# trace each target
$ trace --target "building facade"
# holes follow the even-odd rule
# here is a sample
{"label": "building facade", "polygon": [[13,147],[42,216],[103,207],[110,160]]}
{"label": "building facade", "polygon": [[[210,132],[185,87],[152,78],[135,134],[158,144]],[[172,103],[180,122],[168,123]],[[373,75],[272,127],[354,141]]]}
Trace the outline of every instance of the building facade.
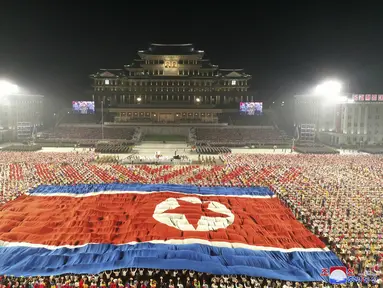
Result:
{"label": "building facade", "polygon": [[[167,113],[172,113],[172,116],[168,115],[169,119],[175,119],[187,115],[191,117],[190,113],[201,113],[210,114],[207,118],[212,119],[211,115],[214,111],[205,112],[185,111],[185,109],[201,109],[206,108],[213,109],[231,105],[239,107],[239,101],[254,101],[253,97],[248,93],[251,77],[241,69],[220,69],[217,65],[213,65],[209,60],[204,58],[204,51],[196,50],[192,44],[151,44],[147,50],[138,51],[138,59],[135,59],[131,65],[125,65],[120,69],[101,69],[96,73],[91,75],[94,91],[93,98],[97,107],[101,107],[101,102],[106,109],[113,108],[112,113],[117,113],[115,119],[128,119],[135,116],[146,115],[151,118],[155,114],[155,118],[160,119],[161,109],[167,109]],[[183,108],[182,112],[176,112],[177,108]],[[175,112],[168,112],[172,107]],[[129,107],[129,111],[123,108]],[[151,109],[146,112],[146,108]],[[153,109],[160,109],[155,111]]]}
{"label": "building facade", "polygon": [[1,130],[6,131],[14,131],[10,134],[12,134],[14,138],[27,138],[30,136],[29,131],[32,133],[34,127],[43,125],[42,118],[43,120],[43,101],[44,97],[41,95],[19,94],[14,94],[12,95],[4,96],[0,105],[0,126]]}
{"label": "building facade", "polygon": [[318,135],[319,140],[327,144],[334,145],[355,145],[359,146],[366,145],[376,145],[383,144],[383,95],[375,94],[354,94],[352,95],[346,95],[342,101],[334,103],[317,99],[313,99],[308,96],[296,97],[295,116],[296,125],[311,124],[315,125]]}
{"label": "building facade", "polygon": [[358,102],[342,105],[341,122],[341,128],[340,133],[343,134],[343,143],[348,144],[356,144],[360,145],[371,144],[383,144],[383,101],[374,103],[368,102]]}

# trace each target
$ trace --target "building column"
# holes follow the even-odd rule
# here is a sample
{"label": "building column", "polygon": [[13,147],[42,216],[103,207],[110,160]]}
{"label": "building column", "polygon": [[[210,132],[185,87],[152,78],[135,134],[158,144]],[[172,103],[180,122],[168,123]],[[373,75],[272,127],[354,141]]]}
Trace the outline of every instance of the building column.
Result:
{"label": "building column", "polygon": [[[342,123],[342,129],[341,127],[343,134],[347,134],[348,115],[348,106],[347,104],[343,104],[345,105],[341,108],[341,114],[342,112],[343,113],[342,118],[341,117]],[[344,114],[343,111],[343,109],[342,108],[344,108]]]}
{"label": "building column", "polygon": [[350,110],[351,114],[351,134],[355,134],[353,133],[356,132],[354,128],[355,116],[356,112],[355,114],[355,109],[353,108],[357,107],[355,105],[351,105],[350,108],[351,112]]}
{"label": "building column", "polygon": [[369,106],[367,103],[365,106],[364,125],[364,129],[363,134],[366,135],[367,135],[368,123],[368,118]]}
{"label": "building column", "polygon": [[[358,115],[357,130],[357,134],[359,135],[361,131],[360,127],[362,114],[362,105],[358,105]],[[359,143],[359,140],[358,141]]]}

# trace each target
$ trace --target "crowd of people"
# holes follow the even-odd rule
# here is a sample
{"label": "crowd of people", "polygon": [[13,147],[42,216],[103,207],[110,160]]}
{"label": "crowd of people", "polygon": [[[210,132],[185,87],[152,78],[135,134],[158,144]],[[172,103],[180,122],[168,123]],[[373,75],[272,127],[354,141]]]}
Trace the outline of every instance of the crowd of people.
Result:
{"label": "crowd of people", "polygon": [[204,156],[198,155],[198,163],[205,165],[212,165],[219,164],[216,162],[220,162],[216,160],[216,157],[207,155]]}
{"label": "crowd of people", "polygon": [[87,127],[79,126],[58,126],[49,136],[49,138],[56,139],[69,139],[73,140],[78,139],[122,139],[131,140],[133,137],[136,130],[134,127],[130,128],[122,127],[124,128],[118,127],[104,127],[103,129],[100,127],[95,127],[91,126]]}
{"label": "crowd of people", "polygon": [[[297,218],[301,221],[334,251],[348,268],[358,274],[372,271],[378,278],[382,278],[383,249],[383,158],[379,156],[359,155],[334,155],[226,154],[219,156],[225,165],[215,165],[212,160],[204,165],[122,165],[113,159],[113,163],[106,161],[96,162],[97,154],[92,152],[54,153],[13,152],[1,152],[0,157],[0,203],[5,203],[41,184],[111,183],[120,182],[192,184],[200,186],[236,186],[240,187],[259,186],[267,186],[274,191],[285,205],[289,206]],[[269,282],[261,280],[261,286],[256,286],[255,282],[248,287],[297,287],[302,284]],[[210,278],[206,285],[213,287],[240,287],[238,283],[215,283]],[[307,287],[325,287],[318,283]],[[18,285],[22,287],[22,279],[17,279]],[[88,276],[88,286],[93,286]],[[104,285],[112,287],[108,280]],[[242,286],[247,287],[246,282],[242,282]],[[173,288],[167,281],[168,288]],[[12,279],[13,286],[18,287]]]}
{"label": "crowd of people", "polygon": [[231,149],[226,147],[205,146],[197,146],[196,149],[197,154],[216,154],[214,155],[222,154],[231,153]]}
{"label": "crowd of people", "polygon": [[229,147],[244,146],[255,144],[259,144],[278,145],[285,144],[287,139],[283,135],[280,131],[272,127],[262,127],[256,128],[252,127],[246,128],[242,128],[230,126],[231,127],[219,127],[211,128],[201,127],[195,128],[195,132],[197,144],[200,143],[207,143],[213,146],[220,146],[224,145]]}
{"label": "crowd of people", "polygon": [[[252,176],[256,183],[268,185],[294,213],[296,217],[300,220],[334,251],[347,266],[351,270],[356,274],[371,271],[377,275],[382,276],[383,252],[383,157],[360,155],[354,156],[318,155],[297,155],[225,155],[225,160],[232,169],[256,170],[258,173]],[[267,177],[257,177],[262,170]],[[241,178],[248,182],[249,175]]]}
{"label": "crowd of people", "polygon": [[98,143],[95,148],[95,152],[99,153],[112,154],[117,154],[130,153],[132,152],[132,148],[131,144],[127,143]]}
{"label": "crowd of people", "polygon": [[221,123],[227,123],[231,125],[244,126],[273,126],[273,124],[271,120],[267,115],[263,114],[258,114],[258,112],[255,118],[254,115],[249,115],[246,113],[231,112],[227,113],[226,112],[219,115],[219,119]]}
{"label": "crowd of people", "polygon": [[249,277],[242,275],[226,275],[218,276],[187,270],[174,270],[144,269],[130,268],[111,271],[105,271],[98,274],[90,275],[75,275],[71,274],[46,277],[21,277],[5,276],[0,279],[0,288],[12,288],[12,287],[25,288],[103,288],[107,287],[112,288],[259,288],[267,288],[322,287],[331,288],[327,283],[303,283],[277,280],[275,281],[259,277]]}

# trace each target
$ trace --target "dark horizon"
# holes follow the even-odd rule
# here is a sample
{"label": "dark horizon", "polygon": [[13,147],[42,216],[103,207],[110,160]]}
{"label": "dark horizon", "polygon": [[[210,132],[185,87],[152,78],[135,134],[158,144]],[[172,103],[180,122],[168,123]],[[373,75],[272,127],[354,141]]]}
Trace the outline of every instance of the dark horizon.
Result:
{"label": "dark horizon", "polygon": [[138,50],[146,49],[150,43],[193,43],[197,49],[205,51],[207,57],[221,68],[242,68],[253,76],[252,89],[260,100],[274,100],[282,96],[288,98],[296,93],[305,93],[311,87],[326,78],[336,78],[343,82],[345,92],[383,93],[383,84],[380,78],[383,67],[380,48],[383,23],[378,3],[372,1],[368,4],[351,1],[346,4],[326,1],[308,3],[304,1],[259,1],[251,8],[246,6],[230,7],[205,7],[198,9],[174,8],[134,6],[130,3],[118,5],[99,5],[86,1],[72,5],[62,1],[41,1],[37,3],[17,1],[5,4],[0,13],[0,33],[2,39],[0,47],[0,78],[7,78],[35,93],[40,93],[52,99],[59,99],[63,101],[88,99],[92,92],[88,76],[101,68],[120,68],[132,62]]}

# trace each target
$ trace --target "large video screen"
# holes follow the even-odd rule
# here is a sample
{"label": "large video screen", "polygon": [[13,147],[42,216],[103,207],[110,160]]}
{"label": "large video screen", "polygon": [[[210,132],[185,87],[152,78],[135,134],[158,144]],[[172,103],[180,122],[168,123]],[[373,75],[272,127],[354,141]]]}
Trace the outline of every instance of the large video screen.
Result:
{"label": "large video screen", "polygon": [[82,114],[94,114],[95,112],[95,106],[94,101],[72,101],[72,102],[73,113]]}
{"label": "large video screen", "polygon": [[262,114],[263,104],[262,102],[240,102],[240,111],[242,114],[249,115],[258,115]]}

